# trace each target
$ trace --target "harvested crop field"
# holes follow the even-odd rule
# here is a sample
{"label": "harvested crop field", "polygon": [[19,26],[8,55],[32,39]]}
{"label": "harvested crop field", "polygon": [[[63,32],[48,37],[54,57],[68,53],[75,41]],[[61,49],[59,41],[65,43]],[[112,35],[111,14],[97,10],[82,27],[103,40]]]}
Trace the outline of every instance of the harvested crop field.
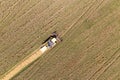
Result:
{"label": "harvested crop field", "polygon": [[120,78],[120,35],[120,1],[118,0],[61,0],[1,0],[0,3],[0,75],[2,75],[10,69],[25,57],[31,53],[39,47],[44,39],[48,37],[50,33],[54,31],[58,31],[61,36],[62,34],[63,42],[58,45],[49,52],[43,55],[36,61],[32,64],[24,69],[21,73],[17,74],[12,80],[119,80]]}

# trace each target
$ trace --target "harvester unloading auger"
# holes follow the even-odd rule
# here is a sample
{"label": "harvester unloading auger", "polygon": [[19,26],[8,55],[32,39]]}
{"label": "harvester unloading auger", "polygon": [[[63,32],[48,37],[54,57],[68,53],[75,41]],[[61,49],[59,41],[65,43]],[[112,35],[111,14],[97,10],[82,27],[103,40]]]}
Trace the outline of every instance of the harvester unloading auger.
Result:
{"label": "harvester unloading auger", "polygon": [[59,35],[58,35],[56,31],[52,33],[42,44],[43,44],[41,48],[40,49],[41,52],[43,53],[50,49],[51,49],[58,43],[62,41],[62,40]]}

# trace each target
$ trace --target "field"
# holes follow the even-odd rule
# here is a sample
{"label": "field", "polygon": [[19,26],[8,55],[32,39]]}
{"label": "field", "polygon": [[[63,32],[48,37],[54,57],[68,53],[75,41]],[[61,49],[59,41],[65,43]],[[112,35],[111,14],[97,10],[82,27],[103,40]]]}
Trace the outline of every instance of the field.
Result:
{"label": "field", "polygon": [[61,37],[63,38],[63,42],[57,46],[49,52],[43,55],[36,61],[31,65],[26,68],[20,73],[11,80],[120,80],[120,68],[119,70],[120,62],[120,17],[119,19],[120,13],[120,0],[70,0],[72,1],[66,0],[1,0],[0,3],[0,75],[2,75],[15,65],[25,57],[38,48],[43,40],[48,37],[50,33],[54,31],[58,31],[60,35],[65,35]]}
{"label": "field", "polygon": [[[63,5],[67,4],[62,4],[62,1],[60,4],[52,5],[54,3],[55,4],[56,2],[52,0],[47,1],[43,0],[42,1],[36,0],[32,1],[26,0],[25,2],[22,0],[18,1],[12,0],[7,0],[5,1],[1,1],[0,14],[1,12],[0,19],[0,56],[1,54],[0,61],[0,75],[5,74],[3,73],[7,71],[18,62],[24,58],[25,56],[29,54],[41,45],[41,42],[46,38],[47,38],[52,31],[56,30],[61,32],[66,30],[67,25],[68,26],[72,23],[67,24],[68,22],[63,24],[66,24],[66,27],[61,26],[59,28],[57,24],[61,24],[60,19],[56,20],[57,19],[53,17],[63,18],[56,14],[60,12],[60,9],[62,9],[61,4]],[[68,12],[69,13],[68,11],[63,17],[68,16]],[[70,22],[72,22],[72,20],[67,20]],[[62,22],[66,20],[68,19],[64,19]],[[65,13],[61,13],[61,16],[63,14]],[[52,8],[55,7],[56,7],[56,9]],[[7,7],[9,8],[5,8],[5,6]],[[48,6],[50,6],[51,4],[51,7]],[[9,6],[8,4],[9,2]],[[49,12],[50,11],[52,12]]]}

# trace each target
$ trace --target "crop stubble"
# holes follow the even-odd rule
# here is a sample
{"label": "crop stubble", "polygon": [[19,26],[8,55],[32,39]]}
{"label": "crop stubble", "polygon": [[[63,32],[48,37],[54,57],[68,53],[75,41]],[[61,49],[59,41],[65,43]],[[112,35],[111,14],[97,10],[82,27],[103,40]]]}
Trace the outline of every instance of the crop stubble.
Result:
{"label": "crop stubble", "polygon": [[[34,49],[32,51],[39,46],[43,38],[44,39],[49,35],[52,31],[57,30],[61,32],[61,36],[72,24],[72,29],[63,37],[65,41],[53,50],[52,49],[51,53],[43,56],[27,69],[14,78],[12,79],[14,80],[18,80],[23,79],[27,80],[32,79],[36,80],[39,79],[47,80],[54,79],[54,80],[59,79],[71,79],[80,80],[78,79],[84,80],[88,79],[91,80],[96,79],[101,80],[105,77],[106,80],[107,78],[105,73],[108,72],[109,68],[112,68],[113,64],[119,62],[119,48],[120,44],[119,39],[120,34],[119,29],[119,8],[119,0],[82,0],[84,1],[76,0],[72,0],[69,4],[67,0],[59,0],[49,1],[41,0],[38,4],[38,0],[34,3],[32,1],[27,3],[27,0],[25,4],[21,1],[21,6],[19,10],[18,11],[19,14],[13,13],[15,14],[9,13],[10,15],[6,12],[6,16],[5,16],[1,19],[0,20],[2,24],[0,30],[0,36],[4,39],[8,38],[8,33],[10,33],[12,37],[15,36],[19,36],[14,40],[13,38],[10,43],[4,44],[7,42],[9,42],[9,40],[4,43],[1,43],[0,52],[3,57],[0,58],[0,62],[2,66],[0,70],[4,69],[9,65],[5,65],[5,61],[8,64],[6,61],[9,61],[10,65],[8,66],[12,65],[6,71],[11,68],[16,62],[11,63],[14,59],[13,58],[14,55],[15,59],[15,60],[19,60],[17,62],[27,55],[29,54],[30,50],[30,49]],[[116,75],[113,75],[113,79],[120,74],[116,72]],[[1,7],[3,8],[3,12],[7,11],[7,8]],[[44,4],[43,3],[45,4],[39,9],[40,5]],[[5,70],[0,73],[3,74]],[[20,3],[18,1],[18,3],[14,2],[16,4]],[[65,48],[61,48],[65,46],[67,46]],[[16,59],[18,58],[18,55],[20,59]],[[13,34],[17,34],[18,35],[13,35]],[[19,45],[19,47],[15,47]],[[12,14],[13,18],[11,16]],[[12,35],[11,33],[12,30]],[[44,34],[42,35],[39,34]],[[73,39],[72,41],[70,40]],[[14,45],[12,46],[9,45]],[[7,54],[5,55],[2,54]]]}
{"label": "crop stubble", "polygon": [[[76,26],[77,29],[72,28],[66,35],[66,36],[70,35],[68,36],[65,42],[56,48],[49,54],[43,56],[31,66],[29,68],[19,75],[17,77],[13,78],[13,80],[22,79],[28,79],[26,80],[32,79],[36,79],[34,80],[40,79],[44,79],[48,80],[53,79],[53,80],[60,79],[68,79],[66,80],[72,79],[79,80],[79,79],[83,80],[90,79],[88,80],[93,80],[97,79],[98,80],[109,79],[112,74],[114,76],[110,79],[113,80],[119,79],[119,74],[120,74],[119,70],[110,75],[106,75],[109,73],[108,70],[111,71],[114,68],[111,67],[115,65],[113,64],[117,64],[119,65],[119,59],[120,53],[119,55],[120,50],[119,49],[120,43],[119,38],[120,34],[119,21],[119,6],[115,7],[113,8],[115,9],[109,9],[112,8],[110,5],[111,4],[119,1],[115,0],[108,0],[106,1],[104,0],[103,3],[102,2],[100,6],[97,1],[91,9],[90,7],[90,11],[86,12],[84,16],[80,19],[80,21]],[[89,27],[87,26],[88,22],[90,24]],[[72,37],[72,41],[68,40]],[[119,67],[120,66],[116,66],[117,69],[119,69]],[[61,47],[66,46],[64,49]],[[105,7],[106,5],[110,7]],[[113,68],[111,70],[108,68]],[[95,13],[95,17],[93,16]],[[85,17],[86,19],[85,21],[84,19]],[[115,3],[113,6],[116,5]],[[105,9],[104,11],[102,10]],[[99,12],[102,11],[104,12]],[[105,11],[106,9],[106,13]],[[62,50],[62,54],[61,52]]]}

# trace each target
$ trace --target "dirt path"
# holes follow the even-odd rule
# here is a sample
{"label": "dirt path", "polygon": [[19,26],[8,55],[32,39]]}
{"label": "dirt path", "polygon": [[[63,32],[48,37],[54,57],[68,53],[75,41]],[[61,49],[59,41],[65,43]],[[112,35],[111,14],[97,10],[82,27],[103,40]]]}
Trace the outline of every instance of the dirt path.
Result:
{"label": "dirt path", "polygon": [[[19,63],[13,67],[13,68],[3,75],[3,76],[2,80],[8,80],[15,76],[16,75],[24,69],[29,65],[40,57],[43,53],[42,54],[38,48],[36,51],[35,51],[30,55],[29,55]],[[63,32],[61,36],[63,36],[75,25],[76,25],[83,15],[85,15],[85,13],[90,9],[88,8],[85,12],[74,21],[73,24],[70,25],[66,31],[64,31],[64,34]]]}
{"label": "dirt path", "polygon": [[[16,75],[20,72],[26,67],[39,58],[43,53],[40,52],[38,48],[37,50],[32,53],[33,54],[26,56],[28,57],[24,57],[26,58],[21,61],[11,69],[6,73],[3,75],[1,80],[8,80],[15,76]],[[89,7],[85,12],[74,21],[73,24],[72,23],[65,32],[64,30],[64,34],[63,32],[61,36],[63,36],[75,25],[76,25],[81,18],[89,9]]]}
{"label": "dirt path", "polygon": [[[35,50],[32,54],[27,56],[28,57],[24,57],[26,58],[24,59],[16,65],[10,70],[6,73],[4,74],[1,80],[9,80],[20,72],[26,67],[36,60],[43,54],[40,50],[41,49],[36,49],[38,50]],[[68,29],[60,36],[64,36],[74,25],[78,22],[81,17],[79,17]]]}
{"label": "dirt path", "polygon": [[3,76],[2,80],[8,80],[15,76],[17,74],[26,67],[40,57],[43,53],[42,54],[40,50],[35,50],[37,51],[33,52],[33,54],[32,54],[27,57],[22,61],[16,65],[9,71]]}

